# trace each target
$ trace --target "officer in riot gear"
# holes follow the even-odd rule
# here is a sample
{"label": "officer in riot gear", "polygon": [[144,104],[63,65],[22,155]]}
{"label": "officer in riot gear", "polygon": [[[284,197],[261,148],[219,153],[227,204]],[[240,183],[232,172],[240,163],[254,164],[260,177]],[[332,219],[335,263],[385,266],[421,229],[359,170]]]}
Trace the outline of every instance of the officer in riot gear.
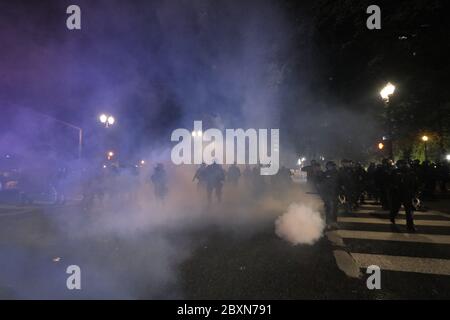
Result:
{"label": "officer in riot gear", "polygon": [[197,190],[199,190],[204,187],[206,187],[206,164],[203,162],[197,170],[192,180],[193,181],[197,180]]}
{"label": "officer in riot gear", "polygon": [[413,203],[417,190],[417,178],[409,167],[408,163],[404,160],[398,160],[396,164],[396,169],[392,171],[390,195],[391,202],[390,217],[391,222],[395,225],[395,220],[402,205],[404,206],[408,231],[412,232],[416,231],[414,224],[413,211],[414,210]]}
{"label": "officer in riot gear", "polygon": [[326,164],[326,171],[318,177],[319,194],[320,193],[325,205],[325,212],[327,227],[328,229],[337,228],[338,199],[340,192],[340,183],[339,172],[337,168],[336,163],[332,161],[328,161]]}
{"label": "officer in riot gear", "polygon": [[350,160],[344,159],[341,161],[342,165],[339,171],[339,179],[341,183],[342,194],[345,198],[345,205],[347,212],[351,213],[355,209],[356,209],[358,197],[357,196],[358,192],[357,185],[357,181],[355,171],[353,167],[353,162]]}
{"label": "officer in riot gear", "polygon": [[206,184],[208,204],[212,203],[212,196],[213,192],[215,192],[218,202],[221,202],[222,197],[222,193],[223,183],[225,179],[225,172],[221,165],[218,164],[214,161],[211,165],[207,166],[205,172],[206,180]]}
{"label": "officer in riot gear", "polygon": [[383,210],[390,210],[390,196],[391,180],[390,182],[391,174],[393,169],[392,160],[388,159],[383,159],[381,166],[378,166],[375,172],[375,182],[380,201],[382,206]]}

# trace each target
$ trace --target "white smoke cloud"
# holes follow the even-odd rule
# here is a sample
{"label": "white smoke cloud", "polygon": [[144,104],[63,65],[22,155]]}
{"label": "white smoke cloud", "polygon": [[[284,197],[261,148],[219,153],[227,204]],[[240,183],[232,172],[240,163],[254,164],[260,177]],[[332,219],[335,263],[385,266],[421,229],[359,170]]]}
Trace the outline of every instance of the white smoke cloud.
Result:
{"label": "white smoke cloud", "polygon": [[325,223],[319,211],[312,207],[303,204],[291,203],[287,211],[275,221],[275,231],[278,236],[286,240],[294,245],[303,244],[307,244],[311,245],[321,238],[325,225]]}

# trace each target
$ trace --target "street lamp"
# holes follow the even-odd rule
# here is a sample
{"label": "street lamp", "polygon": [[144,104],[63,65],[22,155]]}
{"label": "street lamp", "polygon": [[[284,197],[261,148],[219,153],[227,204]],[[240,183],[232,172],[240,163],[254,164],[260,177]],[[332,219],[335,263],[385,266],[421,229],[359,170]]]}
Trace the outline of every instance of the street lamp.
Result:
{"label": "street lamp", "polygon": [[202,132],[201,130],[195,131],[196,130],[192,131],[192,136],[195,137],[201,137],[203,133]]}
{"label": "street lamp", "polygon": [[384,144],[380,142],[378,145],[378,149],[381,150],[385,149],[384,148]]}
{"label": "street lamp", "polygon": [[447,154],[446,156],[446,160],[450,161],[450,154]]}
{"label": "street lamp", "polygon": [[116,120],[115,119],[112,115],[102,114],[99,117],[99,121],[103,124],[104,124],[106,128],[107,128],[115,123]]}
{"label": "street lamp", "polygon": [[115,155],[113,151],[109,151],[108,153],[107,151],[107,159],[110,160],[115,156],[113,155]]}
{"label": "street lamp", "polygon": [[394,85],[389,82],[388,82],[384,88],[380,91],[380,94],[383,100],[387,102],[389,102],[389,97],[395,92],[396,88]]}
{"label": "street lamp", "polygon": [[429,137],[425,135],[423,136],[421,137],[423,138],[421,138],[424,143],[424,150],[425,156],[425,160],[428,160],[427,144],[428,140],[429,142]]}
{"label": "street lamp", "polygon": [[388,139],[386,140],[388,143],[388,148],[389,156],[392,160],[393,158],[393,143],[392,138],[393,134],[391,116],[391,111],[389,107],[390,96],[392,96],[397,88],[392,83],[388,82],[381,90],[379,93],[385,104],[387,121]]}

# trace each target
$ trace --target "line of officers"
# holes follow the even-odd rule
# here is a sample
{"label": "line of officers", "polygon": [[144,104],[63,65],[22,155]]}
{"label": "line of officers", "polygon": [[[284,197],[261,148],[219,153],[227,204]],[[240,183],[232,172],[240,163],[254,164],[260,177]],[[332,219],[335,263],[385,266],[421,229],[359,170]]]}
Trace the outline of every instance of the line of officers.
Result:
{"label": "line of officers", "polygon": [[[129,201],[134,201],[136,196],[135,192],[142,182],[152,184],[155,199],[163,203],[169,194],[170,188],[169,184],[171,172],[167,172],[165,166],[161,163],[157,163],[153,170],[141,181],[139,169],[134,166],[128,167],[109,166],[86,175],[87,177],[83,183],[82,187],[83,197],[83,206],[87,209],[92,208],[94,201],[98,200],[102,205],[106,197]],[[254,166],[246,165],[242,171],[236,163],[229,165],[226,171],[221,164],[214,162],[208,165],[203,162],[196,171],[191,181],[196,182],[198,191],[206,194],[208,203],[211,204],[214,197],[217,202],[222,202],[223,188],[225,184],[231,185],[231,189],[237,190],[240,180],[243,180],[243,184],[244,189],[249,191],[255,197],[263,196],[267,192],[281,192],[289,188],[292,182],[291,177],[291,171],[285,167],[281,167],[277,174],[268,179],[261,175],[260,172],[262,165],[256,165]]]}
{"label": "line of officers", "polygon": [[192,180],[197,182],[197,188],[199,191],[206,190],[208,203],[212,203],[213,193],[216,197],[218,202],[222,201],[223,186],[225,182],[229,183],[231,187],[237,187],[242,176],[246,189],[251,191],[253,196],[258,197],[264,195],[265,192],[271,190],[285,190],[285,188],[289,188],[292,182],[291,177],[292,173],[287,167],[281,167],[277,174],[271,177],[270,181],[267,181],[264,176],[260,174],[262,165],[261,164],[251,167],[250,165],[246,165],[242,173],[238,165],[235,163],[229,166],[226,171],[220,164],[214,162],[209,165],[202,163],[195,173]]}
{"label": "line of officers", "polygon": [[302,167],[302,171],[307,171],[307,181],[314,186],[324,201],[328,229],[337,228],[337,213],[340,205],[349,213],[357,209],[358,205],[364,202],[366,197],[370,198],[381,204],[383,209],[389,211],[391,223],[395,226],[397,216],[402,205],[405,209],[407,229],[410,233],[416,231],[413,213],[420,204],[419,198],[433,198],[437,185],[442,192],[447,192],[447,184],[449,180],[449,167],[447,163],[431,163],[427,161],[422,163],[418,160],[411,161],[399,160],[394,164],[391,159],[383,159],[380,164],[371,163],[366,169],[359,163],[344,159],[339,169],[334,161],[327,161],[324,172],[322,170],[320,164],[313,159],[310,166]]}

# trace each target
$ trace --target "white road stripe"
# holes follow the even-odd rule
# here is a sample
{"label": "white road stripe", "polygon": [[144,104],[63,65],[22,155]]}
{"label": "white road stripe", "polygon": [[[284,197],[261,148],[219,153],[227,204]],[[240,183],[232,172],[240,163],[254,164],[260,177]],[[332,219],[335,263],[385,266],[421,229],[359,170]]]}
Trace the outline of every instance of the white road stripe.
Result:
{"label": "white road stripe", "polygon": [[420,273],[450,276],[450,260],[442,259],[428,258],[382,255],[372,254],[350,253],[360,267],[361,268],[366,268],[371,265],[377,265],[383,270]]}
{"label": "white road stripe", "polygon": [[335,234],[343,238],[354,239],[379,240],[386,241],[415,242],[420,243],[443,244],[450,244],[450,235],[434,235],[422,234],[400,233],[384,232],[364,231],[342,230],[336,230]]}
{"label": "white road stripe", "polygon": [[[380,209],[379,211],[375,211],[371,209],[360,209],[356,211],[355,214],[362,213],[367,214],[384,215],[388,215],[389,213],[388,211],[384,211]],[[437,212],[429,212],[415,211],[414,214],[414,216],[445,216],[441,213]],[[399,215],[405,215],[405,212],[400,210]]]}
{"label": "white road stripe", "polygon": [[381,208],[381,206],[379,205],[373,204],[369,204],[365,203],[367,204],[363,204],[358,207],[361,208]]}
{"label": "white road stripe", "polygon": [[[354,223],[377,224],[383,224],[387,225],[391,224],[389,219],[370,218],[348,217],[339,217],[337,222],[348,223]],[[419,226],[424,226],[445,227],[450,227],[450,220],[415,220],[414,223]],[[402,225],[406,225],[406,219],[396,219],[396,223]]]}

